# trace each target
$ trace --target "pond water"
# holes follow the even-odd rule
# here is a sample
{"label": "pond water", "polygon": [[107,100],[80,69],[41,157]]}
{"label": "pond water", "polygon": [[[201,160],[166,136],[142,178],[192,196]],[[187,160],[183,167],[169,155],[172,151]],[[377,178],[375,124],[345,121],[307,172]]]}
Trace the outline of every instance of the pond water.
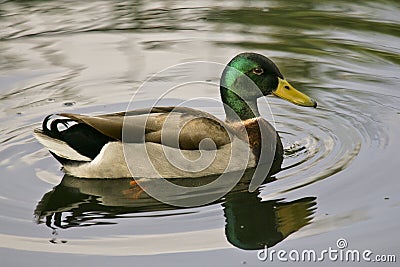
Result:
{"label": "pond water", "polygon": [[[0,246],[0,266],[37,266],[50,263],[62,266],[93,264],[100,266],[120,265],[181,266],[264,266],[272,262],[257,259],[258,251],[266,245],[274,250],[338,249],[337,239],[344,238],[349,249],[370,250],[376,255],[399,255],[400,186],[398,173],[400,132],[400,3],[394,0],[376,1],[279,1],[121,1],[4,1],[0,3]],[[284,170],[278,173],[253,192],[247,190],[248,183],[242,181],[226,196],[202,207],[178,208],[160,203],[139,192],[128,180],[109,181],[87,180],[64,176],[57,161],[33,137],[32,132],[48,114],[66,112],[95,114],[125,110],[131,98],[145,80],[166,68],[181,63],[196,61],[207,61],[225,64],[235,55],[244,51],[258,52],[271,58],[293,85],[319,101],[316,109],[299,107],[273,97],[267,98],[270,107],[260,104],[263,115],[274,122],[285,148]],[[219,99],[218,87],[206,86],[173,94],[168,102],[205,98],[193,104],[198,108],[223,118],[223,107],[210,99]],[[153,91],[140,91],[135,97],[143,106],[158,97],[156,87]],[[188,75],[191,71],[184,68],[160,79],[167,83]],[[205,70],[203,74],[206,81],[218,82],[220,74]],[[324,263],[335,264],[333,260],[325,259]]]}

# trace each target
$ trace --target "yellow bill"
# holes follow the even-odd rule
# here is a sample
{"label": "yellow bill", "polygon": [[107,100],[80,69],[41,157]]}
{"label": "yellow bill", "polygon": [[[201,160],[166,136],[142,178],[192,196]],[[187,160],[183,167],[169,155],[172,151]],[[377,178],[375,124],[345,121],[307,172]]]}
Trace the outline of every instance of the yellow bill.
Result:
{"label": "yellow bill", "polygon": [[280,78],[277,79],[279,79],[279,83],[276,89],[272,91],[273,94],[279,97],[297,105],[311,107],[317,107],[317,102],[308,96],[304,94],[297,90],[292,86],[285,80]]}

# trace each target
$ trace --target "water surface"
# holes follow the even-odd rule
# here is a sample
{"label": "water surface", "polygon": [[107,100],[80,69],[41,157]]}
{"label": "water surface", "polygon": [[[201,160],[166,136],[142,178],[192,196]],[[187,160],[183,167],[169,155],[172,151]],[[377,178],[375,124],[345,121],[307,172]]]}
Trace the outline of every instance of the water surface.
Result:
{"label": "water surface", "polygon": [[[352,249],[370,249],[376,254],[399,254],[399,211],[398,153],[400,129],[400,34],[399,3],[395,1],[309,1],[302,1],[162,1],[93,1],[86,3],[75,1],[4,1],[0,3],[0,207],[1,242],[0,259],[2,266],[55,264],[62,266],[86,263],[108,266],[112,263],[123,265],[191,266],[262,266],[270,263],[257,260],[257,250],[266,245],[275,249],[325,249],[335,247],[338,238],[345,238]],[[138,193],[128,180],[112,181],[88,181],[64,176],[57,161],[33,138],[32,131],[49,113],[68,112],[97,113],[123,111],[142,82],[161,70],[176,64],[194,61],[210,61],[224,64],[243,50],[261,53],[274,60],[285,76],[293,85],[318,100],[318,109],[302,108],[273,97],[267,97],[272,113],[267,105],[260,103],[263,116],[275,124],[285,146],[284,170],[275,175],[254,192],[247,192],[246,182],[241,182],[225,197],[203,207],[179,209],[155,201]],[[205,86],[171,95],[171,102],[203,97],[219,99],[218,87]],[[223,118],[222,106],[212,100],[196,101],[194,106]],[[135,97],[142,106],[158,97],[158,87],[152,91],[140,91]],[[167,83],[176,81],[189,74],[191,70],[181,69],[175,75],[161,78]],[[211,73],[204,70],[204,81],[218,82],[220,73]]]}

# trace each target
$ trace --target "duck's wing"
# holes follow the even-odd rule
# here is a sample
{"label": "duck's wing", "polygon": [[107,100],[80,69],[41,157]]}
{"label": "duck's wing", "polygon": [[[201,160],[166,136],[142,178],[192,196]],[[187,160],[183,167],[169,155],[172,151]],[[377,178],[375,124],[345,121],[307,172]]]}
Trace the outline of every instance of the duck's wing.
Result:
{"label": "duck's wing", "polygon": [[217,148],[231,142],[232,134],[236,134],[234,129],[224,122],[208,113],[185,107],[156,107],[116,113],[93,116],[65,113],[57,114],[81,124],[86,124],[109,138],[126,142],[153,142],[168,146],[189,150],[199,149],[201,141],[205,139],[210,139],[215,144],[204,142],[201,148],[208,149]]}

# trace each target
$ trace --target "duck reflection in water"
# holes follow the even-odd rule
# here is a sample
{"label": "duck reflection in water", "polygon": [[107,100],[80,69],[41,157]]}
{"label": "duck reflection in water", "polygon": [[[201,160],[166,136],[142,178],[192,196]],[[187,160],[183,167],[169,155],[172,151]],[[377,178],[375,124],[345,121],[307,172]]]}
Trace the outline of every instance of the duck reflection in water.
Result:
{"label": "duck reflection in water", "polygon": [[[54,189],[44,195],[38,204],[34,212],[38,224],[44,223],[52,229],[64,229],[76,227],[85,227],[95,225],[117,224],[117,218],[138,217],[145,217],[143,213],[170,210],[176,211],[172,214],[166,212],[164,216],[176,216],[193,213],[193,209],[181,208],[162,203],[149,196],[129,179],[106,180],[102,179],[84,179],[71,177],[66,175]],[[221,203],[225,219],[225,233],[227,241],[238,248],[248,250],[258,250],[266,246],[271,247],[280,242],[293,233],[310,223],[316,208],[316,197],[306,197],[291,201],[286,201],[282,199],[263,201],[259,196],[260,191],[258,189],[253,192],[248,191],[249,182],[245,177],[252,177],[251,170],[246,172],[238,184],[222,198],[208,205]],[[197,177],[193,186],[198,186],[199,181]],[[211,180],[204,179],[205,184]],[[187,187],[188,180],[184,179]],[[149,217],[155,216],[153,212]],[[158,213],[157,217],[163,216]],[[268,178],[270,182],[272,178]]]}

